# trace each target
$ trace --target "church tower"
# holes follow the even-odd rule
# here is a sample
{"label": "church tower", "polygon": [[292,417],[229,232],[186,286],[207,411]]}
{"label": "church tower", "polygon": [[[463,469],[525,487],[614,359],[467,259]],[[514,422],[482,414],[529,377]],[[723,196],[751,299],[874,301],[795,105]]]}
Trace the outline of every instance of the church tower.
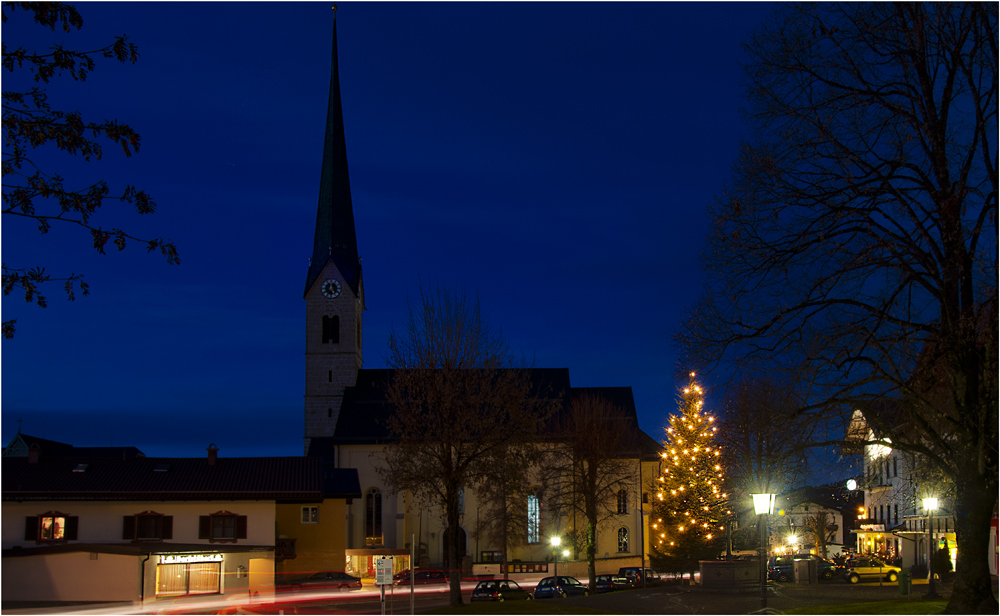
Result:
{"label": "church tower", "polygon": [[339,84],[336,25],[334,13],[331,75],[314,243],[305,286],[306,318],[305,452],[312,438],[333,436],[346,387],[354,386],[362,361],[362,316],[364,301],[361,267],[358,253],[348,172],[345,134]]}

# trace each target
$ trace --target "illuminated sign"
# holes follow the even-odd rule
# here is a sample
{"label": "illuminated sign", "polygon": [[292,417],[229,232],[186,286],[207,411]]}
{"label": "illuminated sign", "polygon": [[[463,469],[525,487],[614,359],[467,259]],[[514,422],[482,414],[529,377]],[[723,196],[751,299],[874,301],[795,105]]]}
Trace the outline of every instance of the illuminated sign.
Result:
{"label": "illuminated sign", "polygon": [[162,555],[160,558],[160,564],[177,564],[188,563],[211,562],[220,562],[224,559],[222,554],[181,554],[177,555]]}
{"label": "illuminated sign", "polygon": [[885,524],[862,524],[860,527],[862,531],[881,532],[885,531]]}

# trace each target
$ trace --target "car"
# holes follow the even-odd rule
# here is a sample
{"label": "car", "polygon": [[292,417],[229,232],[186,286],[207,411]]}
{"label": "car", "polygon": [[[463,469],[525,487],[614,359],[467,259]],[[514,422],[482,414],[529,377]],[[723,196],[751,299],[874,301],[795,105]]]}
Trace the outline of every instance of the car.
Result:
{"label": "car", "polygon": [[619,576],[627,578],[632,587],[643,587],[643,578],[645,578],[645,586],[659,586],[662,582],[660,575],[650,568],[634,567],[623,567],[619,569]]}
{"label": "car", "polygon": [[533,599],[566,597],[569,595],[581,595],[585,596],[589,595],[589,591],[588,587],[580,582],[575,578],[568,576],[552,576],[541,579],[536,586],[533,595]]}
{"label": "car", "polygon": [[472,593],[471,602],[484,601],[496,601],[501,602],[511,600],[532,600],[532,595],[528,592],[522,589],[517,583],[512,580],[485,580],[479,582]]}
{"label": "car", "polygon": [[887,564],[873,557],[858,557],[851,560],[849,567],[845,571],[844,576],[847,581],[852,584],[856,584],[862,581],[875,581],[884,580],[890,582],[896,582],[901,568],[899,567]]}
{"label": "car", "polygon": [[342,591],[354,590],[362,587],[361,579],[347,574],[342,571],[321,571],[307,577],[279,581],[278,585],[293,591],[307,589],[334,589]]}
{"label": "car", "polygon": [[596,576],[595,581],[595,592],[602,593],[631,588],[632,585],[626,577],[615,574],[605,574]]}
{"label": "car", "polygon": [[[413,585],[441,584],[447,584],[449,580],[448,572],[441,570],[430,570],[416,569],[413,575]],[[400,573],[394,576],[394,584],[398,586],[406,586],[410,585],[411,579],[408,571],[405,576],[400,577]]]}
{"label": "car", "polygon": [[825,559],[813,554],[798,554],[793,556],[788,555],[771,557],[768,562],[768,579],[780,582],[788,582],[794,580],[794,563],[798,561],[811,560],[817,562],[817,573],[819,578],[827,580],[833,579],[840,568],[832,561]]}

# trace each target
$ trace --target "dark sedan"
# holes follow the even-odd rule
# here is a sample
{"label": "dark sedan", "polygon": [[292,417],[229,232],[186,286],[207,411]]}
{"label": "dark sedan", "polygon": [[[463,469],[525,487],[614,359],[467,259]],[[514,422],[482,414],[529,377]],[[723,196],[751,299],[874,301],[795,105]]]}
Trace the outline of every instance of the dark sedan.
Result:
{"label": "dark sedan", "polygon": [[485,580],[478,583],[472,594],[471,599],[472,602],[483,601],[496,601],[501,602],[511,600],[532,600],[531,594],[519,587],[517,583],[511,580]]}
{"label": "dark sedan", "polygon": [[539,581],[535,588],[533,596],[535,599],[548,598],[561,598],[570,595],[581,595],[585,596],[589,595],[589,589],[575,578],[567,576],[559,576],[557,577],[546,577]]}
{"label": "dark sedan", "polygon": [[347,574],[341,571],[321,571],[307,577],[282,581],[278,583],[279,587],[291,590],[332,589],[344,591],[362,588],[361,579]]}
{"label": "dark sedan", "polygon": [[598,593],[612,592],[611,591],[628,589],[632,587],[630,581],[623,576],[612,574],[596,575],[595,582],[595,591]]}

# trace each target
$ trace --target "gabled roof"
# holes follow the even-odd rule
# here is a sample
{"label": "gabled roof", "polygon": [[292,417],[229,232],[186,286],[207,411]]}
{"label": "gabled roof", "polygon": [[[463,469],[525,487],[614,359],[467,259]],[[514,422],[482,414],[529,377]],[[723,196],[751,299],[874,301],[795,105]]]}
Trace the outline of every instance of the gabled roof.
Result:
{"label": "gabled roof", "polygon": [[3,501],[70,500],[126,501],[217,500],[221,499],[238,500],[317,501],[327,497],[360,497],[356,469],[340,469],[337,474],[324,478],[319,459],[296,457],[217,458],[212,466],[206,458],[153,458],[139,457],[127,459],[75,456],[61,457],[44,456],[35,464],[24,458],[4,458],[2,464]]}
{"label": "gabled roof", "polygon": [[345,135],[339,81],[336,22],[335,17],[333,22],[331,73],[318,205],[312,257],[308,269],[304,295],[308,293],[327,264],[332,260],[357,298],[360,292],[361,268],[358,253],[349,179]]}
{"label": "gabled roof", "polygon": [[[396,371],[389,369],[361,369],[358,374],[355,387],[346,388],[334,436],[311,438],[308,455],[331,459],[334,446],[353,444],[386,444],[395,440],[386,427],[393,408],[387,398],[387,387]],[[557,411],[540,430],[539,438],[548,440],[567,413],[574,398],[588,393],[603,396],[623,412],[621,428],[630,434],[628,452],[639,451],[646,458],[655,459],[661,449],[659,443],[644,433],[639,426],[631,387],[574,388],[570,386],[569,370],[565,368],[526,368],[533,391],[537,394],[555,398],[561,401]]]}
{"label": "gabled roof", "polygon": [[140,450],[133,446],[123,447],[78,447],[70,444],[29,435],[19,432],[4,450],[4,456],[26,456],[32,446],[37,446],[42,455],[53,456],[67,456],[74,455],[94,457],[107,457],[130,458],[139,457],[145,455]]}

